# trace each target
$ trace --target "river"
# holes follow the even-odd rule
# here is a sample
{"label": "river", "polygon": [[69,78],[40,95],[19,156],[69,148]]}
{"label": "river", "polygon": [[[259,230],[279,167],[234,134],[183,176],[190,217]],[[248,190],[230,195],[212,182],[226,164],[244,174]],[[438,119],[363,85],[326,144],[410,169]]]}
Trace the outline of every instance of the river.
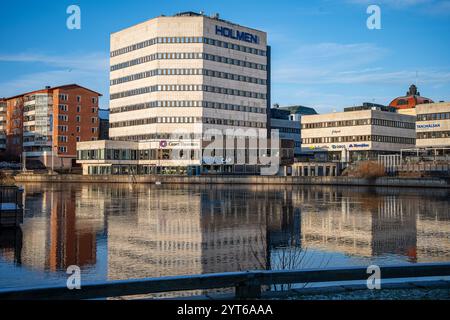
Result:
{"label": "river", "polygon": [[68,266],[75,265],[81,268],[83,282],[253,270],[318,268],[450,261],[450,190],[314,186],[201,186],[173,185],[69,184],[24,184],[25,214],[23,225],[18,229],[0,230],[0,288],[16,288],[43,285],[65,285]]}

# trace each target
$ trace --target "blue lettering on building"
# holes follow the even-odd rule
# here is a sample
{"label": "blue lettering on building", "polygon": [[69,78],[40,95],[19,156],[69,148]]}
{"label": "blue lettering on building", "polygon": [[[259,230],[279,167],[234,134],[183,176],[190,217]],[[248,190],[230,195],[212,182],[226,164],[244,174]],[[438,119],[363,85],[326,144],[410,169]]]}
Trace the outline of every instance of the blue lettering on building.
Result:
{"label": "blue lettering on building", "polygon": [[231,29],[231,28],[216,26],[216,35],[221,35],[221,36],[233,39],[250,43],[259,44],[259,38],[257,35],[253,35],[249,33]]}
{"label": "blue lettering on building", "polygon": [[427,129],[440,128],[440,124],[426,124],[422,125],[417,125],[417,129]]}

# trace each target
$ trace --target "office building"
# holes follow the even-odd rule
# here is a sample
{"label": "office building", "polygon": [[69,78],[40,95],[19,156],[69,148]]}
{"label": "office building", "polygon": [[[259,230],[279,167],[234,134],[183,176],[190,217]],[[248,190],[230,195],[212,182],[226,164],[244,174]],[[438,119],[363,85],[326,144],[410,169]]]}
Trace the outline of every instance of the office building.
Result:
{"label": "office building", "polygon": [[347,108],[342,112],[302,116],[302,147],[316,152],[326,152],[329,161],[349,162],[369,159],[376,160],[378,155],[398,153],[403,149],[415,146],[415,117],[396,113],[392,108],[364,102],[363,106]]}
{"label": "office building", "polygon": [[[146,173],[148,168],[158,167],[157,172],[171,171],[170,167],[179,168],[186,173],[188,167],[195,167],[195,172],[205,169],[209,172],[222,172],[247,171],[248,167],[238,168],[231,166],[229,157],[214,157],[205,161],[202,152],[210,143],[212,139],[205,138],[211,130],[217,130],[223,134],[228,130],[238,130],[245,132],[250,129],[267,135],[268,108],[270,104],[270,49],[267,45],[267,34],[263,32],[220,19],[218,15],[210,17],[200,13],[187,12],[171,16],[161,16],[111,34],[110,83],[110,122],[109,137],[112,141],[105,143],[110,147],[116,146],[119,141],[122,149],[145,152],[139,160],[139,173]],[[83,166],[98,166],[97,159],[86,159],[86,152],[106,147],[104,142],[94,143],[90,142],[78,145]],[[184,160],[175,160],[172,155],[182,145],[187,146],[191,154]],[[129,172],[131,163],[121,163],[129,168],[104,169],[98,168],[93,170]],[[112,166],[112,162],[106,161],[101,166]],[[143,149],[154,146],[147,153]],[[227,145],[223,149],[235,149]]]}
{"label": "office building", "polygon": [[99,111],[99,140],[108,140],[109,138],[109,110],[101,109]]}
{"label": "office building", "polygon": [[271,109],[270,116],[271,114],[270,124],[271,130],[278,130],[280,139],[292,141],[294,148],[294,156],[300,155],[301,149],[301,142],[300,125],[300,121],[291,120],[291,112],[288,110],[284,110],[280,108],[276,107]]}
{"label": "office building", "polygon": [[416,106],[417,118],[416,130],[417,132],[417,140],[416,146],[419,148],[450,148],[450,102],[439,103],[423,104]]}

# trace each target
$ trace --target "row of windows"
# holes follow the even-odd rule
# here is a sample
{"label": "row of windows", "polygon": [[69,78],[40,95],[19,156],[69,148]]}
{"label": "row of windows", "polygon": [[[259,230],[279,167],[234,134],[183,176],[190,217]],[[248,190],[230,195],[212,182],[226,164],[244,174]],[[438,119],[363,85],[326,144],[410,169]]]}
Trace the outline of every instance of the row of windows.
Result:
{"label": "row of windows", "polygon": [[[59,100],[64,101],[68,101],[69,97],[69,95],[67,94],[59,94]],[[96,104],[98,100],[98,98],[96,97],[91,97],[91,102],[94,104]],[[82,97],[78,95],[76,98],[76,99],[79,104],[82,100]]]}
{"label": "row of windows", "polygon": [[308,123],[302,124],[302,128],[305,129],[323,128],[340,127],[358,126],[367,125],[383,126],[390,127],[410,129],[415,129],[415,123],[390,120],[382,119],[371,118],[369,119],[361,119],[351,120],[333,121],[313,123]]}
{"label": "row of windows", "polygon": [[78,159],[83,160],[165,160],[174,159],[174,154],[180,157],[190,157],[191,160],[195,160],[199,159],[199,152],[196,150],[191,150],[189,154],[185,155],[183,150],[179,151],[167,149],[162,149],[154,150],[156,149],[147,150],[121,149],[100,149],[96,150],[82,150],[78,151]]}
{"label": "row of windows", "polygon": [[417,115],[417,121],[421,121],[440,120],[446,120],[450,119],[450,112],[446,112],[448,113],[439,113],[425,114],[421,114]]}
{"label": "row of windows", "polygon": [[307,138],[302,139],[302,143],[305,144],[331,143],[359,142],[377,142],[390,143],[405,144],[409,144],[414,145],[416,139],[412,138],[401,137],[393,136],[367,135],[359,135],[357,136],[351,136],[329,137]]}
{"label": "row of windows", "polygon": [[220,56],[210,54],[202,53],[194,52],[196,53],[158,53],[152,54],[142,57],[128,61],[124,62],[111,66],[110,70],[115,71],[137,65],[157,60],[178,59],[176,60],[185,59],[202,59],[207,60],[233,65],[249,68],[261,70],[265,70],[267,69],[266,65],[251,62]]}
{"label": "row of windows", "polygon": [[[69,110],[69,109],[68,105],[63,104],[59,104],[59,110],[63,112],[68,112]],[[96,113],[98,110],[98,108],[96,107],[91,107],[91,111],[92,113]],[[76,110],[77,113],[81,112],[81,105],[77,105]]]}
{"label": "row of windows", "polygon": [[229,49],[253,54],[263,56],[267,55],[266,51],[244,46],[222,41],[204,37],[157,37],[135,44],[116,50],[112,51],[109,56],[113,57],[137,50],[157,44],[175,44],[198,43],[204,43],[210,45],[221,47]]}
{"label": "row of windows", "polygon": [[153,140],[158,139],[156,140],[167,139],[177,139],[181,140],[186,139],[196,139],[198,140],[203,139],[203,134],[199,133],[200,134],[190,133],[180,133],[176,135],[175,137],[173,133],[164,133],[158,132],[160,133],[149,134],[133,135],[129,135],[117,137],[111,137],[111,140],[116,141],[140,141]]}
{"label": "row of windows", "polygon": [[204,69],[155,69],[149,71],[143,72],[120,78],[111,80],[110,83],[111,86],[123,83],[142,79],[156,76],[165,75],[200,75],[213,77],[231,80],[252,83],[262,85],[266,85],[267,81],[263,79],[252,77],[235,74]]}
{"label": "row of windows", "polygon": [[281,133],[287,133],[300,134],[301,132],[302,131],[298,128],[279,127],[271,127],[271,129],[273,129],[277,130]]}
{"label": "row of windows", "polygon": [[110,99],[112,100],[138,95],[161,91],[201,91],[222,94],[240,96],[257,99],[266,99],[266,94],[253,92],[234,89],[225,88],[203,85],[155,85],[146,87],[130,90],[112,94]]}
{"label": "row of windows", "polygon": [[199,107],[210,108],[214,109],[235,111],[257,113],[266,114],[266,108],[253,107],[215,102],[201,101],[181,101],[177,100],[175,101],[153,101],[145,103],[131,105],[112,108],[110,111],[111,114],[147,109],[151,108],[166,107]]}
{"label": "row of windows", "polygon": [[[58,115],[58,120],[62,122],[68,122],[69,120],[69,119],[68,115]],[[97,123],[97,117],[91,117],[91,123],[93,124]],[[81,122],[81,117],[82,116],[78,115],[75,117],[75,121],[77,122]]]}
{"label": "row of windows", "polygon": [[[68,132],[69,130],[68,131],[68,126],[66,125],[58,125],[58,130],[61,132]],[[96,133],[98,130],[98,128],[96,127],[92,127],[91,130],[92,133]],[[80,132],[80,127],[77,127],[77,132]]]}
{"label": "row of windows", "polygon": [[431,139],[446,138],[450,138],[450,131],[436,131],[432,132],[423,132],[417,133],[417,139]]}
{"label": "row of windows", "polygon": [[110,123],[110,128],[117,128],[135,126],[145,125],[159,123],[199,123],[220,125],[239,126],[261,128],[265,128],[265,123],[261,122],[235,120],[201,117],[152,117],[150,118],[140,119],[124,121],[114,122]]}

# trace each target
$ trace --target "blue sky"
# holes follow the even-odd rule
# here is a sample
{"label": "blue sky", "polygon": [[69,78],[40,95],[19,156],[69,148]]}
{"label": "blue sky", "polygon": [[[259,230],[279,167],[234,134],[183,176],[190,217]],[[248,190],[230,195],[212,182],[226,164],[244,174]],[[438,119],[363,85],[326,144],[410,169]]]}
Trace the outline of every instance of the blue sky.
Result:
{"label": "blue sky", "polygon": [[[283,105],[298,104],[314,107],[320,112],[337,110],[366,101],[387,104],[395,97],[404,94],[411,83],[417,83],[422,95],[438,100],[450,101],[450,0],[344,0],[300,1],[296,0],[260,1],[229,0],[225,1],[197,0],[119,0],[99,1],[88,0],[70,1],[38,0],[32,1],[3,1],[1,6],[3,14],[0,20],[0,96],[10,96],[49,85],[77,83],[103,93],[102,107],[108,107],[108,91],[109,37],[110,33],[162,14],[170,15],[182,11],[203,11],[208,14],[219,12],[222,18],[247,26],[266,31],[273,51],[272,102]],[[71,3],[81,7],[82,30],[67,30],[66,25],[66,9]],[[378,4],[381,9],[382,30],[369,30],[366,26],[367,15],[366,10],[369,4]]]}

